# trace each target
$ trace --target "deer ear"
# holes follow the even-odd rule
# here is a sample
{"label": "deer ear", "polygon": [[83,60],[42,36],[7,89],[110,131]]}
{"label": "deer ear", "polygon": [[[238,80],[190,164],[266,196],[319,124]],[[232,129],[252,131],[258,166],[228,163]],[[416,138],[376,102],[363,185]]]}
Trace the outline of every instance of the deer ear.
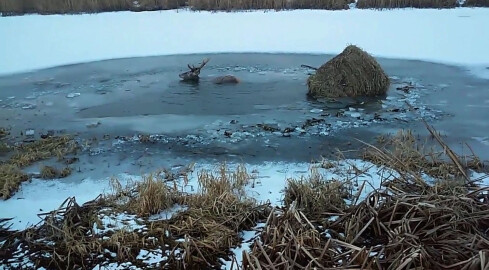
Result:
{"label": "deer ear", "polygon": [[194,70],[193,69],[190,65],[189,63],[188,65],[187,65],[190,70]]}

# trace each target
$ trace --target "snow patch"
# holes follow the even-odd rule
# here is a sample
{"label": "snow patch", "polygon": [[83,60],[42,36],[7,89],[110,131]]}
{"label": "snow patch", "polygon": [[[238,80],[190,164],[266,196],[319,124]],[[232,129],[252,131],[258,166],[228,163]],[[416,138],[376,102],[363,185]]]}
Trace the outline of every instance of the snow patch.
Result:
{"label": "snow patch", "polygon": [[[376,56],[393,58],[414,59],[466,65],[488,65],[489,56],[486,52],[489,45],[489,28],[480,26],[489,25],[489,8],[458,8],[454,9],[411,9],[371,10],[355,9],[338,11],[316,10],[302,10],[271,12],[256,11],[227,13],[197,12],[177,10],[146,12],[114,12],[95,14],[69,15],[37,15],[0,17],[0,35],[4,42],[0,42],[0,74],[14,73],[55,66],[117,58],[145,56],[200,53],[249,52],[292,53],[340,53],[348,44],[355,44]],[[125,29],[123,34],[113,29]],[[182,35],[182,29],[186,29],[186,34]]]}

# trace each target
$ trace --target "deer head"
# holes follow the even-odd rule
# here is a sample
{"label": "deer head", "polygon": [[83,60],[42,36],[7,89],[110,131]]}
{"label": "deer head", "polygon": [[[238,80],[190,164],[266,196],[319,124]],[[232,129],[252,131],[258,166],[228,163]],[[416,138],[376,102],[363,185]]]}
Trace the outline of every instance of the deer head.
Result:
{"label": "deer head", "polygon": [[201,64],[197,67],[193,65],[188,64],[189,71],[182,73],[178,76],[181,78],[185,81],[198,81],[201,69],[208,63],[210,59],[208,58],[207,58],[203,60]]}

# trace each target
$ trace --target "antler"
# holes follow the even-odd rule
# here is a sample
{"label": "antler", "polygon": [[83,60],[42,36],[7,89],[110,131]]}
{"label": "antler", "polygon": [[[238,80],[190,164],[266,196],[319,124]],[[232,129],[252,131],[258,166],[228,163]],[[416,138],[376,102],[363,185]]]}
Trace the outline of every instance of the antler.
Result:
{"label": "antler", "polygon": [[202,62],[199,68],[200,69],[204,67],[209,61],[210,59],[209,58],[205,58]]}
{"label": "antler", "polygon": [[199,67],[195,67],[194,65],[190,65],[190,64],[187,65],[190,70],[184,73],[179,74],[180,78],[181,78],[188,81],[198,81],[199,77],[200,71],[209,61],[210,60],[209,58],[205,58],[202,62]]}

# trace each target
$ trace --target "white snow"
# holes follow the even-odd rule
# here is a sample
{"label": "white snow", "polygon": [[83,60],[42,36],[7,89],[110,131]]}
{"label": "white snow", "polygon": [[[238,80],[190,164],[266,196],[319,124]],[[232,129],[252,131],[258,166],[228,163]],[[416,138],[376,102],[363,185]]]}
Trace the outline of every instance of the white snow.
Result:
{"label": "white snow", "polygon": [[176,214],[180,212],[186,211],[188,208],[188,207],[177,204],[175,204],[170,208],[162,211],[156,214],[150,216],[148,219],[150,221],[166,220],[170,219]]}
{"label": "white snow", "polygon": [[102,224],[99,228],[97,224],[93,224],[93,230],[95,234],[104,234],[110,231],[114,231],[123,230],[130,232],[137,231],[142,231],[146,230],[143,220],[135,215],[124,213],[114,213],[112,209],[102,209],[100,214],[98,216]]}
{"label": "white snow", "polygon": [[473,66],[474,74],[487,74],[486,68],[489,63],[489,26],[489,8],[456,8],[439,10],[432,9],[361,10],[357,9],[342,11],[304,10],[273,12],[260,11],[225,13],[195,12],[178,10],[147,12],[122,12],[76,15],[32,15],[0,18],[0,74],[13,73],[54,66],[107,59],[140,56],[201,53],[238,52],[340,53],[348,44],[356,44],[376,56],[424,60]]}
{"label": "white snow", "polygon": [[[4,217],[14,218],[11,229],[22,230],[29,226],[39,223],[41,220],[37,214],[45,213],[59,208],[63,202],[69,197],[75,197],[76,201],[79,205],[94,199],[101,194],[110,191],[110,183],[109,178],[97,180],[91,179],[87,179],[77,182],[66,182],[62,180],[50,180],[34,179],[29,182],[24,182],[17,193],[10,199],[0,201],[0,217]],[[139,177],[122,174],[119,177],[123,184],[130,179],[139,179]]]}
{"label": "white snow", "polygon": [[144,250],[140,250],[140,252],[138,256],[137,255],[137,259],[143,260],[143,263],[154,266],[161,267],[160,263],[167,260],[169,254],[164,254],[164,253],[161,249],[157,249],[155,250],[150,250],[152,251]]}
{"label": "white snow", "polygon": [[230,260],[221,260],[225,264],[220,269],[238,269],[242,265],[242,261],[243,251],[249,252],[254,239],[257,235],[258,231],[262,229],[265,225],[265,223],[259,223],[251,230],[247,231],[243,231],[240,233],[242,239],[241,244],[237,247],[230,250],[234,255],[234,259]]}

